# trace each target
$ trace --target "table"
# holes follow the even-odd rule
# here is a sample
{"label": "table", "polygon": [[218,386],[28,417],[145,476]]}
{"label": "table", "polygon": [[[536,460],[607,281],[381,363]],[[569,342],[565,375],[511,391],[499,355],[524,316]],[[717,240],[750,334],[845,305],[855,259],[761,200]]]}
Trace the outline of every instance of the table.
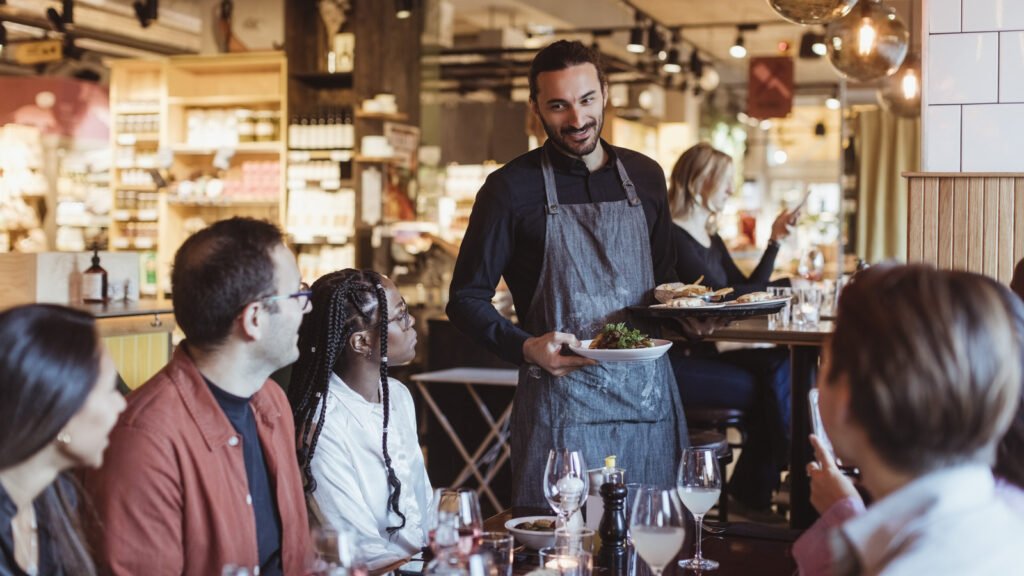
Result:
{"label": "table", "polygon": [[[796,565],[791,553],[791,545],[800,532],[787,529],[755,524],[731,522],[723,534],[715,535],[705,533],[702,545],[704,557],[720,562],[720,569],[708,573],[714,576],[792,576],[796,571]],[[484,530],[489,531],[505,532],[504,524],[509,519],[532,515],[551,514],[550,510],[527,508],[512,508],[492,517],[485,521]],[[516,554],[513,573],[519,576],[538,567],[539,559],[534,551],[525,551]],[[687,536],[678,559],[693,557],[695,541],[693,525],[689,524]],[[595,557],[594,576],[628,576],[625,572],[620,573],[600,564],[599,557]],[[663,571],[663,576],[688,575],[695,572],[684,572],[674,561]],[[644,563],[638,560],[643,569],[636,570],[636,576],[650,575]]]}
{"label": "table", "polygon": [[791,352],[791,407],[792,413],[790,467],[791,490],[790,495],[790,527],[798,529],[808,528],[818,516],[810,503],[810,484],[805,465],[815,458],[807,436],[812,432],[808,395],[809,390],[815,386],[820,349],[834,329],[832,321],[823,321],[814,329],[768,329],[766,317],[757,317],[735,322],[712,333],[706,340],[755,343],[770,343],[788,346]]}
{"label": "table", "polygon": [[[508,441],[510,416],[512,408],[511,402],[496,420],[475,390],[474,386],[498,386],[515,387],[518,382],[518,371],[514,369],[468,368],[453,368],[418,374],[411,377],[429,408],[439,422],[465,463],[451,487],[456,489],[472,476],[476,478],[479,484],[478,491],[488,498],[495,510],[501,510],[505,508],[490,488],[490,484],[496,474],[511,456]],[[474,452],[470,453],[429,391],[429,385],[460,384],[465,387],[490,429]],[[494,461],[485,473],[481,471],[481,465]],[[497,442],[492,448],[492,442]],[[496,449],[497,455],[493,456]]]}

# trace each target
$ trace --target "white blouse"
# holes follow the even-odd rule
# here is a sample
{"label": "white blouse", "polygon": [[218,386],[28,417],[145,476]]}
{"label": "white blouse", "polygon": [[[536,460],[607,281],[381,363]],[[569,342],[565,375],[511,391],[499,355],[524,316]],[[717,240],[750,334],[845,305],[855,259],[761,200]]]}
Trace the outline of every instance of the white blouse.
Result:
{"label": "white blouse", "polygon": [[391,416],[389,424],[388,447],[393,469],[402,486],[399,507],[406,518],[406,527],[392,535],[387,532],[387,527],[400,525],[401,519],[387,507],[389,491],[382,450],[383,404],[367,402],[332,372],[329,384],[326,418],[310,466],[317,485],[313,495],[326,521],[336,527],[349,526],[358,533],[360,553],[371,571],[416,553],[428,541],[424,524],[432,493],[417,435],[414,404],[410,392],[400,381],[389,378]]}

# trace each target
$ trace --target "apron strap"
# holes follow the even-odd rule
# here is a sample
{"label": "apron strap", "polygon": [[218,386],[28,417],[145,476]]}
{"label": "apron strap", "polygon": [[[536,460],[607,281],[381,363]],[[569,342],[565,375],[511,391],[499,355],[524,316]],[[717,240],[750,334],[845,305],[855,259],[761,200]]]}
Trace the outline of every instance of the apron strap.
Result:
{"label": "apron strap", "polygon": [[546,146],[542,150],[542,171],[544,180],[546,199],[546,212],[550,215],[556,215],[559,211],[555,182],[555,177]]}
{"label": "apron strap", "polygon": [[636,192],[635,186],[629,177],[620,159],[616,156],[616,167],[621,181],[626,193],[628,201],[630,206],[637,206],[641,204],[641,202]]}

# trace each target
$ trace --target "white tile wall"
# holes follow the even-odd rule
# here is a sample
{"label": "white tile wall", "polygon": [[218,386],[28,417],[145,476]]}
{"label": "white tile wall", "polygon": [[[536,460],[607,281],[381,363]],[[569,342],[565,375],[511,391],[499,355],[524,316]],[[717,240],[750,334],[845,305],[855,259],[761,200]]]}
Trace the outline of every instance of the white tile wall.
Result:
{"label": "white tile wall", "polygon": [[[999,56],[1000,72],[1000,102],[1007,103],[1015,102],[1024,104],[1024,32],[1002,32],[1000,36],[1000,52]],[[1023,5],[1024,0],[1019,0]]]}
{"label": "white tile wall", "polygon": [[1024,0],[962,0],[962,32],[983,31],[1018,30],[1024,29]]}
{"label": "white tile wall", "polygon": [[1024,172],[1024,156],[1021,152],[1024,147],[1024,104],[999,104],[991,105],[963,106],[962,158],[962,172]]}
{"label": "white tile wall", "polygon": [[927,106],[924,122],[927,127],[928,138],[924,147],[923,170],[931,172],[959,172],[961,159],[961,106],[954,105],[938,106]]}
{"label": "white tile wall", "polygon": [[928,29],[930,33],[952,33],[961,31],[961,15],[962,7],[961,0],[925,0],[927,4],[929,23]]}
{"label": "white tile wall", "polygon": [[933,35],[929,37],[928,74],[928,103],[933,104],[997,103],[999,90],[998,61],[999,35],[995,33],[981,34],[957,34]]}

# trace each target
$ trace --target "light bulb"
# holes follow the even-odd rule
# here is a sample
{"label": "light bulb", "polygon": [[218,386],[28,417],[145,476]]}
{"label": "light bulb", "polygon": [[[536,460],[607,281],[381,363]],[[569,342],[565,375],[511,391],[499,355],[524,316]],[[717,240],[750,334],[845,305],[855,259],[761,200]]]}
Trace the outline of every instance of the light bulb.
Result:
{"label": "light bulb", "polygon": [[862,56],[869,56],[874,48],[877,33],[870,18],[863,18],[858,33],[858,54]]}
{"label": "light bulb", "polygon": [[776,165],[780,165],[786,163],[788,159],[788,155],[783,149],[779,149],[773,152],[773,159]]}
{"label": "light bulb", "polygon": [[830,110],[837,110],[841,107],[841,103],[839,99],[835,97],[829,97],[825,102],[826,107]]}
{"label": "light bulb", "polygon": [[816,54],[820,56],[825,56],[827,53],[827,45],[822,40],[821,42],[817,42],[812,45],[812,51]]}
{"label": "light bulb", "polygon": [[747,54],[747,50],[744,46],[739,44],[736,44],[730,47],[729,52],[730,56],[736,59],[740,59],[745,58]]}
{"label": "light bulb", "polygon": [[915,70],[911,69],[908,69],[902,79],[901,84],[901,88],[905,99],[910,100],[917,98],[919,90],[919,82]]}
{"label": "light bulb", "polygon": [[682,72],[682,66],[677,62],[668,61],[663,64],[662,70],[667,73],[673,74],[677,74]]}

